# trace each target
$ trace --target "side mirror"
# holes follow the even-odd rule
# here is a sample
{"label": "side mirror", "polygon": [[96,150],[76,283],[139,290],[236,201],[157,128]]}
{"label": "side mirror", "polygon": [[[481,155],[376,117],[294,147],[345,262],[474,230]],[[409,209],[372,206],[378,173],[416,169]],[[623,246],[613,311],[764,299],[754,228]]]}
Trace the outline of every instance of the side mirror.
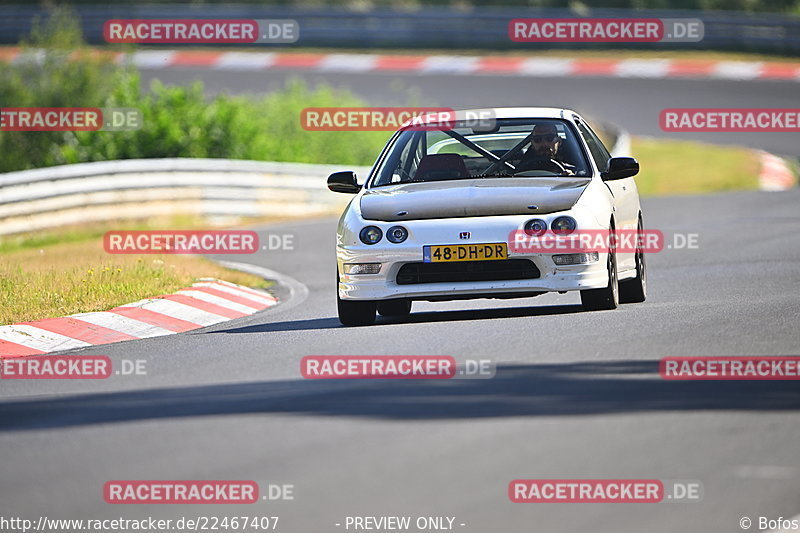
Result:
{"label": "side mirror", "polygon": [[608,167],[606,171],[601,173],[601,177],[603,181],[608,181],[622,179],[636,175],[639,171],[639,164],[636,159],[629,157],[613,157],[608,160]]}
{"label": "side mirror", "polygon": [[361,186],[357,184],[356,174],[351,171],[344,171],[342,172],[337,172],[330,175],[327,180],[328,189],[334,192],[353,194],[359,193]]}

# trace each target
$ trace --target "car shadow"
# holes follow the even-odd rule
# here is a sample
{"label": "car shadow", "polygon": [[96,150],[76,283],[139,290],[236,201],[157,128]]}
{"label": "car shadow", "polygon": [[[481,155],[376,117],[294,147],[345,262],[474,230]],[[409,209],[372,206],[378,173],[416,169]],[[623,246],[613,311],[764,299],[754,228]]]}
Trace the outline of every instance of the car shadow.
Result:
{"label": "car shadow", "polygon": [[378,324],[399,323],[416,323],[449,321],[482,320],[505,318],[513,318],[570,314],[583,312],[583,307],[579,304],[573,305],[555,305],[539,306],[511,307],[484,309],[473,309],[442,311],[413,312],[409,315],[402,317],[378,317]]}
{"label": "car shadow", "polygon": [[337,318],[316,318],[314,319],[304,319],[284,321],[276,321],[239,327],[216,329],[209,331],[196,332],[192,334],[203,335],[221,333],[230,333],[234,334],[247,333],[279,332],[294,331],[319,330],[343,327]]}
{"label": "car shadow", "polygon": [[612,361],[554,364],[500,365],[494,378],[469,380],[290,380],[181,387],[15,400],[0,403],[0,431],[18,431],[164,419],[180,419],[225,415],[273,415],[343,417],[397,421],[460,420],[512,417],[577,416],[634,413],[663,413],[709,411],[747,411],[784,412],[800,410],[800,387],[793,381],[668,381],[660,379],[657,360],[645,361],[616,360]]}
{"label": "car shadow", "polygon": [[[416,323],[449,322],[473,320],[484,320],[569,314],[584,312],[580,304],[574,305],[557,305],[455,310],[415,312],[403,317],[385,317],[378,315],[376,323],[373,327],[384,325]],[[196,334],[227,333],[251,333],[318,330],[337,328],[344,328],[337,318],[316,318],[310,319],[272,322],[225,329],[215,329],[211,331],[193,333]]]}

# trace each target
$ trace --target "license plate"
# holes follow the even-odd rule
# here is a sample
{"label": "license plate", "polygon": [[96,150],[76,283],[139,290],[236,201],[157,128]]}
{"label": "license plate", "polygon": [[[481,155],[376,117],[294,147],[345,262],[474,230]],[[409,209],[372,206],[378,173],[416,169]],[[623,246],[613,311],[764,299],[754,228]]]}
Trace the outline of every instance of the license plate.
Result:
{"label": "license plate", "polygon": [[508,258],[507,243],[488,243],[486,244],[430,245],[423,247],[423,262],[429,263],[436,262],[471,261],[500,260]]}

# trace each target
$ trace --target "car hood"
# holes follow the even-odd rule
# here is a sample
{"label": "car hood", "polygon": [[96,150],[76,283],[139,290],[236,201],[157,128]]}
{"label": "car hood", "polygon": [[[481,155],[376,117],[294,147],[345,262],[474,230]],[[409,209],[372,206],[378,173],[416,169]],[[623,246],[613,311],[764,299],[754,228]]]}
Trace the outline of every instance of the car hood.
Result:
{"label": "car hood", "polygon": [[489,178],[390,185],[365,190],[360,200],[361,217],[369,220],[392,221],[479,216],[531,214],[543,214],[569,209],[575,204],[592,179],[587,177],[569,177],[527,178]]}

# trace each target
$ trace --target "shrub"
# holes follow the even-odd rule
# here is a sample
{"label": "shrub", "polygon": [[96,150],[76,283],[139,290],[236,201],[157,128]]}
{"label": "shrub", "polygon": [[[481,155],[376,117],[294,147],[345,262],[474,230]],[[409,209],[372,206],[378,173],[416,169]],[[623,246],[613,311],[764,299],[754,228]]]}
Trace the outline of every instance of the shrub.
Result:
{"label": "shrub", "polygon": [[377,152],[388,137],[389,132],[312,132],[300,127],[300,113],[304,107],[357,106],[365,105],[349,92],[322,85],[312,90],[299,80],[289,81],[283,89],[259,98],[222,95],[207,99],[201,82],[185,88],[153,82],[147,91],[143,90],[138,72],[129,66],[115,64],[110,57],[89,53],[84,44],[77,19],[63,8],[57,8],[44,23],[37,23],[29,40],[23,43],[23,59],[14,64],[0,64],[0,103],[6,107],[128,107],[141,109],[144,125],[136,131],[46,132],[0,132],[0,172],[65,164],[118,159],[175,157],[218,158],[366,165],[373,163]]}

